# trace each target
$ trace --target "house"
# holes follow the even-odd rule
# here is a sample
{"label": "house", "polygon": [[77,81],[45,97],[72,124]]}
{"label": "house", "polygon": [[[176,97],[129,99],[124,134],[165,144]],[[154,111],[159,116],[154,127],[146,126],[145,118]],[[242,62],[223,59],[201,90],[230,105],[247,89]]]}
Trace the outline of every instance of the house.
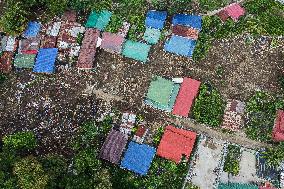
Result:
{"label": "house", "polygon": [[148,89],[144,103],[158,109],[163,110],[167,112],[171,112],[176,99],[176,97],[178,93],[180,85],[173,82],[173,81],[157,76],[152,79],[152,80]]}
{"label": "house", "polygon": [[148,131],[148,129],[144,124],[142,125],[138,125],[137,131],[135,133],[132,140],[140,144],[142,144],[144,141],[144,139]]}
{"label": "house", "polygon": [[109,133],[101,148],[99,156],[100,158],[108,161],[115,164],[119,164],[122,154],[127,144],[127,139],[124,135],[124,134],[119,131],[112,129]]}
{"label": "house", "polygon": [[151,46],[147,44],[141,42],[137,42],[130,40],[126,40],[125,44],[124,42],[123,50],[122,54],[126,57],[134,59],[141,62],[146,63],[148,59],[148,56],[150,49]]}
{"label": "house", "polygon": [[157,150],[157,155],[164,158],[171,160],[177,163],[180,163],[184,155],[187,160],[188,160],[190,156],[194,146],[197,135],[195,132],[190,131],[177,128],[174,127],[170,125],[166,127],[163,135]]}
{"label": "house", "polygon": [[238,100],[229,99],[226,107],[223,119],[222,128],[227,129],[233,131],[237,131],[243,126],[244,122],[245,104],[245,103]]}
{"label": "house", "polygon": [[175,14],[177,15],[174,15],[172,22],[173,26],[178,25],[180,25],[193,28],[199,30],[197,31],[201,31],[202,27],[202,17],[197,15],[180,14]]}
{"label": "house", "polygon": [[94,11],[90,14],[88,18],[85,26],[88,28],[95,28],[102,31],[104,30],[110,21],[112,14],[110,11],[105,10],[98,13]]}
{"label": "house", "polygon": [[196,40],[194,40],[179,36],[175,35],[171,35],[173,36],[167,41],[166,42],[164,46],[165,51],[173,53],[179,55],[187,57],[192,57],[194,50],[194,49],[196,45]]}
{"label": "house", "polygon": [[134,172],[137,174],[142,176],[147,174],[148,171],[154,158],[156,151],[156,149],[155,148],[145,144],[139,144],[135,142],[131,141],[129,144],[124,156],[124,158],[122,159],[120,167]]}
{"label": "house", "polygon": [[38,36],[40,31],[41,25],[39,22],[34,21],[30,21],[28,24],[26,29],[23,34],[23,37],[27,38],[36,37]]}
{"label": "house", "polygon": [[241,4],[235,3],[232,4],[228,6],[224,8],[226,9],[224,9],[218,13],[218,15],[223,22],[225,22],[229,17],[233,19],[233,21],[238,21],[239,17],[243,16],[245,14],[245,10],[244,8],[239,5]]}
{"label": "house", "polygon": [[20,68],[20,69],[24,68],[31,69],[33,68],[35,62],[36,54],[18,54],[15,56],[14,63],[14,67],[16,68]]}
{"label": "house", "polygon": [[279,141],[277,142],[284,141],[284,111],[282,110],[278,110],[277,112],[277,116],[275,120],[274,127],[272,133],[272,137],[274,141]]}
{"label": "house", "polygon": [[190,78],[184,78],[177,96],[176,99],[173,109],[172,113],[175,115],[186,117],[188,117],[190,111],[195,98],[198,94],[199,89],[201,82]]}
{"label": "house", "polygon": [[108,32],[104,32],[102,35],[102,42],[100,47],[105,50],[112,53],[116,53],[120,54],[122,51],[122,47],[125,40],[125,39],[122,35]]}
{"label": "house", "polygon": [[19,42],[19,46],[18,53],[25,54],[37,54],[38,52],[38,51],[40,44],[40,38],[38,37],[32,37],[25,39],[21,39]]}
{"label": "house", "polygon": [[196,29],[190,27],[186,27],[181,25],[174,25],[172,30],[173,34],[179,36],[195,40],[197,40],[199,31]]}
{"label": "house", "polygon": [[146,17],[145,24],[147,28],[152,28],[160,30],[162,30],[165,24],[165,23],[167,16],[167,12],[165,11],[159,11],[151,10],[147,12]]}
{"label": "house", "polygon": [[43,48],[39,49],[38,55],[37,55],[35,64],[33,70],[33,72],[44,73],[54,73],[55,71],[55,63],[58,52],[58,49],[56,48]]}
{"label": "house", "polygon": [[5,51],[6,52],[2,52],[2,54],[0,58],[0,72],[7,73],[8,73],[12,70],[12,66],[13,52]]}
{"label": "house", "polygon": [[147,27],[143,36],[143,39],[149,44],[154,44],[158,43],[159,40],[161,35],[161,31],[157,29],[153,28],[149,28]]}
{"label": "house", "polygon": [[81,49],[78,60],[77,65],[76,65],[78,69],[92,69],[93,67],[93,62],[95,57],[96,51],[97,42],[100,34],[100,31],[96,29],[88,28],[87,28],[83,39]]}

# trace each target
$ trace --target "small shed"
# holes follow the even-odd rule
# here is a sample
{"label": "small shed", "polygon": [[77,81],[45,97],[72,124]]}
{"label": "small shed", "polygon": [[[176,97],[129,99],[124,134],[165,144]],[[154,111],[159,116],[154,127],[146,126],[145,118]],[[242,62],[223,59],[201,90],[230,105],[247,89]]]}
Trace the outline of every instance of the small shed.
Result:
{"label": "small shed", "polygon": [[101,48],[109,52],[114,53],[118,53],[120,54],[122,50],[122,46],[125,39],[122,35],[108,32],[104,32],[102,35],[102,39]]}
{"label": "small shed", "polygon": [[115,164],[119,164],[122,154],[127,144],[127,139],[124,135],[124,134],[116,130],[112,129],[109,133],[100,151],[99,157],[102,159],[103,159]]}
{"label": "small shed", "polygon": [[174,127],[170,125],[166,127],[166,128],[163,135],[157,150],[157,155],[164,158],[171,160],[177,163],[181,162],[183,156],[185,156],[189,161],[189,158],[193,149],[197,135],[195,132],[190,131],[177,128]]}
{"label": "small shed", "polygon": [[136,42],[131,40],[127,40],[124,44],[123,50],[122,54],[126,57],[134,59],[140,61],[144,63],[146,63],[148,59],[148,55],[151,47],[150,45],[140,42]]}
{"label": "small shed", "polygon": [[180,14],[175,14],[173,18],[172,23],[174,26],[177,25],[181,25],[193,28],[198,30],[199,32],[202,28],[202,17],[197,15]]}
{"label": "small shed", "polygon": [[34,21],[30,21],[28,24],[26,29],[23,34],[23,37],[27,38],[36,37],[38,36],[36,35],[38,35],[40,31],[41,25],[39,22]]}
{"label": "small shed", "polygon": [[274,126],[272,133],[272,137],[274,141],[279,141],[277,142],[284,141],[284,112],[283,110],[279,110],[278,109],[277,114],[275,121]]}
{"label": "small shed", "polygon": [[95,12],[93,12],[90,14],[86,23],[86,27],[89,28],[95,28],[103,31],[106,27],[110,21],[112,14],[110,11],[104,10],[99,13]]}
{"label": "small shed", "polygon": [[165,51],[173,53],[179,55],[187,57],[192,57],[194,50],[194,49],[196,45],[196,40],[194,40],[179,36],[175,35],[174,35],[167,41],[166,42],[164,46]]}
{"label": "small shed", "polygon": [[19,68],[27,68],[32,69],[34,65],[35,61],[35,59],[36,55],[34,54],[18,54],[15,56],[14,63],[14,67]]}
{"label": "small shed", "polygon": [[162,30],[164,26],[166,20],[167,14],[167,12],[165,11],[159,11],[151,10],[147,12],[146,17],[145,24],[147,28],[152,28],[160,30]]}
{"label": "small shed", "polygon": [[145,144],[139,144],[135,142],[131,141],[128,146],[128,148],[123,159],[122,160],[121,164],[121,168],[127,169],[136,173],[142,176],[147,174],[148,171],[154,158],[156,151],[156,149],[155,148]]}
{"label": "small shed", "polygon": [[175,115],[186,117],[188,117],[190,111],[193,103],[195,99],[198,94],[199,89],[201,82],[190,78],[184,78],[182,83],[178,94],[174,105],[172,113]]}
{"label": "small shed", "polygon": [[38,53],[35,64],[33,70],[33,72],[46,73],[54,73],[55,69],[55,63],[58,52],[58,49],[56,48],[41,48]]}
{"label": "small shed", "polygon": [[85,33],[80,52],[77,64],[77,68],[80,69],[92,69],[93,67],[93,62],[95,57],[96,51],[96,47],[98,38],[100,34],[100,31],[96,29],[88,28]]}
{"label": "small shed", "polygon": [[24,54],[37,54],[40,44],[40,39],[37,37],[32,37],[25,39],[21,39],[19,42],[19,50],[18,48],[19,53]]}
{"label": "small shed", "polygon": [[0,58],[0,72],[7,73],[8,73],[12,70],[12,66],[13,52],[11,52],[5,51],[7,52],[2,52],[2,54]]}
{"label": "small shed", "polygon": [[181,25],[175,25],[174,27],[173,25],[173,29],[172,31],[174,35],[185,37],[191,39],[197,40],[199,32],[198,30],[190,27],[186,27]]}
{"label": "small shed", "polygon": [[145,32],[143,36],[143,39],[149,44],[157,44],[159,40],[161,35],[161,31],[157,29],[151,28],[149,28],[147,27]]}
{"label": "small shed", "polygon": [[228,6],[217,14],[224,23],[229,17],[233,19],[234,21],[238,21],[239,17],[243,16],[245,14],[245,10],[244,8],[239,5],[241,4],[235,3],[232,4]]}

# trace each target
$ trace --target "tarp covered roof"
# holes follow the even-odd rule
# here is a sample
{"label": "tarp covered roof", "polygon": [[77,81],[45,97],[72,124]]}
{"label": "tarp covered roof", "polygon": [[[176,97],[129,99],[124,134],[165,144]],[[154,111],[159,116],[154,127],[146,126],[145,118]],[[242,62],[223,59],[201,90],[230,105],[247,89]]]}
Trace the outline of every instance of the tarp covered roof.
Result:
{"label": "tarp covered roof", "polygon": [[124,134],[119,131],[115,130],[111,130],[106,139],[101,149],[99,157],[101,158],[111,162],[115,164],[119,164],[123,151],[125,148],[127,143],[127,139]]}
{"label": "tarp covered roof", "polygon": [[58,52],[58,49],[56,48],[40,48],[36,60],[36,62],[33,69],[34,72],[49,73],[53,73],[55,70],[55,63]]}
{"label": "tarp covered roof", "polygon": [[148,56],[150,49],[151,46],[144,43],[132,41],[133,40],[127,40],[124,44],[123,50],[122,54],[127,57],[130,58],[140,61],[145,63],[148,59]]}
{"label": "tarp covered roof", "polygon": [[157,155],[176,162],[176,163],[180,163],[181,160],[183,155],[185,155],[187,159],[189,158],[193,148],[197,135],[195,132],[190,131],[176,128],[170,125],[171,126],[167,126],[165,130],[157,150]]}
{"label": "tarp covered roof", "polygon": [[14,66],[17,68],[33,68],[35,60],[36,55],[34,54],[17,54],[15,57],[14,62]]}
{"label": "tarp covered roof", "polygon": [[105,28],[108,24],[112,15],[113,14],[109,11],[105,10],[99,13],[95,12],[92,12],[88,18],[87,22],[86,23],[86,27],[91,28],[95,28],[100,30],[104,30]]}
{"label": "tarp covered roof", "polygon": [[147,27],[145,32],[143,36],[143,38],[146,42],[150,44],[154,44],[158,43],[159,40],[161,35],[161,31],[157,29],[151,28],[149,28]]}
{"label": "tarp covered roof", "polygon": [[123,159],[121,163],[121,167],[127,169],[136,173],[140,175],[146,175],[150,167],[152,161],[155,155],[156,151],[156,149],[155,148],[145,144],[140,144],[131,141],[128,146],[128,148]]}
{"label": "tarp covered roof", "polygon": [[194,49],[196,45],[196,41],[191,39],[186,38],[179,36],[174,35],[165,43],[164,47],[165,51],[166,51],[180,55],[188,57],[192,57],[194,50]]}
{"label": "tarp covered roof", "polygon": [[106,51],[118,53],[121,53],[122,49],[122,46],[125,39],[122,35],[108,32],[104,32],[102,35],[102,39],[101,48],[106,50]]}
{"label": "tarp covered roof", "polygon": [[158,29],[160,30],[163,29],[167,15],[167,12],[165,11],[157,11],[151,10],[147,12],[145,23],[146,27],[148,27]]}
{"label": "tarp covered roof", "polygon": [[173,108],[173,112],[171,112],[175,115],[183,116],[184,117],[188,117],[190,110],[195,98],[198,94],[199,89],[201,82],[190,78],[184,78],[182,83],[178,94]]}
{"label": "tarp covered roof", "polygon": [[36,37],[39,33],[41,25],[41,24],[35,21],[30,21],[27,26],[26,30],[24,32],[23,37],[29,38],[32,37]]}
{"label": "tarp covered roof", "polygon": [[182,25],[194,28],[194,29],[198,29],[200,31],[202,27],[202,17],[197,15],[180,14],[176,14],[173,18],[172,24],[175,25]]}

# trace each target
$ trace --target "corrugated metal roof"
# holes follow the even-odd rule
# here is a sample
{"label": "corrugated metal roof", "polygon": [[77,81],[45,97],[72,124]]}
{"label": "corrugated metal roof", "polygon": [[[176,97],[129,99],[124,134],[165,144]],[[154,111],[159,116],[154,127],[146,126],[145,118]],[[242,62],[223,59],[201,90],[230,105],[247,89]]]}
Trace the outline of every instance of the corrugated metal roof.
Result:
{"label": "corrugated metal roof", "polygon": [[15,57],[14,62],[14,66],[17,68],[28,68],[32,69],[34,65],[36,55],[34,54],[17,54]]}
{"label": "corrugated metal roof", "polygon": [[227,11],[225,10],[220,11],[218,14],[217,14],[224,23],[229,17],[230,17]]}
{"label": "corrugated metal roof", "polygon": [[54,36],[54,37],[58,36],[60,29],[62,23],[60,22],[53,22],[49,24],[48,27],[47,31],[46,32],[47,35]]}
{"label": "corrugated metal roof", "polygon": [[58,49],[56,48],[40,48],[36,60],[36,62],[33,69],[34,72],[47,73],[53,73],[55,70],[55,63],[58,52]]}
{"label": "corrugated metal roof", "polygon": [[127,40],[124,44],[123,50],[122,54],[127,57],[130,58],[140,61],[145,63],[148,59],[148,56],[150,49],[151,46],[144,43],[132,41],[133,40]]}
{"label": "corrugated metal roof", "polygon": [[194,49],[196,44],[196,40],[194,40],[186,38],[179,36],[174,35],[167,41],[166,42],[164,46],[165,51],[167,51],[176,54],[188,57],[192,57]]}
{"label": "corrugated metal roof", "polygon": [[178,14],[176,14],[173,18],[172,24],[175,25],[182,25],[194,28],[199,30],[200,31],[202,27],[202,17],[197,15]]}
{"label": "corrugated metal roof", "polygon": [[163,135],[157,150],[157,155],[164,158],[174,161],[179,164],[181,160],[183,155],[185,155],[188,160],[194,146],[197,135],[195,132],[190,131],[176,128],[170,125],[166,127],[166,128]]}
{"label": "corrugated metal roof", "polygon": [[240,18],[239,17],[245,14],[245,9],[241,7],[238,3],[234,3],[230,5],[229,5],[225,10],[231,18],[235,21],[236,21]]}
{"label": "corrugated metal roof", "polygon": [[99,13],[95,12],[92,12],[89,17],[86,24],[86,27],[91,28],[95,28],[100,30],[104,30],[105,28],[108,24],[110,20],[112,13],[110,11],[104,10]]}
{"label": "corrugated metal roof", "polygon": [[23,37],[29,38],[32,37],[36,37],[39,33],[41,25],[39,22],[34,21],[30,21],[28,24],[26,29],[24,33],[23,32]]}
{"label": "corrugated metal roof", "polygon": [[195,98],[198,94],[199,89],[201,82],[190,78],[184,78],[182,83],[177,97],[174,105],[172,113],[175,115],[186,117],[188,117],[190,110]]}
{"label": "corrugated metal roof", "polygon": [[13,52],[3,52],[1,57],[0,58],[0,72],[7,73],[8,73],[12,70],[12,66]]}
{"label": "corrugated metal roof", "polygon": [[77,68],[82,69],[92,69],[93,67],[93,63],[96,51],[96,46],[98,38],[100,34],[100,31],[96,29],[88,28],[85,33],[81,48],[77,64]]}
{"label": "corrugated metal roof", "polygon": [[86,23],[85,27],[90,28],[91,28],[95,27],[99,16],[99,13],[98,13],[94,11],[89,15],[89,16]]}
{"label": "corrugated metal roof", "polygon": [[163,21],[166,20],[167,16],[167,12],[165,11],[159,11],[153,10],[149,10],[146,15],[146,17],[154,19]]}
{"label": "corrugated metal roof", "polygon": [[151,28],[146,28],[146,30],[143,36],[143,39],[149,44],[154,44],[158,43],[159,40],[161,35],[161,31],[157,29]]}
{"label": "corrugated metal roof", "polygon": [[108,32],[104,32],[102,36],[102,39],[101,48],[107,51],[117,53],[121,53],[122,49],[122,46],[125,39],[122,35],[117,34]]}
{"label": "corrugated metal roof", "polygon": [[167,15],[167,12],[165,11],[157,11],[151,10],[147,12],[145,23],[146,27],[153,28],[161,30],[163,29]]}
{"label": "corrugated metal roof", "polygon": [[190,27],[186,27],[181,25],[177,25],[173,26],[173,34],[176,35],[189,38],[192,39],[197,40],[198,36],[198,32],[199,34],[198,30]]}
{"label": "corrugated metal roof", "polygon": [[145,144],[140,144],[131,141],[128,146],[128,148],[123,159],[121,163],[121,168],[124,168],[134,172],[140,175],[146,175],[150,167],[155,155],[156,151],[157,150],[153,147],[149,146]]}

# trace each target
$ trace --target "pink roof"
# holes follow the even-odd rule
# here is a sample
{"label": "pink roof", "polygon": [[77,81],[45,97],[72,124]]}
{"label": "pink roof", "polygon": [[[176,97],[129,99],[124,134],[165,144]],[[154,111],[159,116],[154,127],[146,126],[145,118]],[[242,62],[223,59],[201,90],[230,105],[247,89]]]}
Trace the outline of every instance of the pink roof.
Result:
{"label": "pink roof", "polygon": [[277,113],[277,117],[275,121],[275,124],[273,129],[272,136],[275,141],[284,141],[284,111],[282,110],[278,110]]}
{"label": "pink roof", "polygon": [[175,115],[183,116],[184,117],[188,117],[188,115],[189,113],[194,100],[198,93],[201,82],[190,78],[184,78],[184,79],[175,102],[172,113]]}
{"label": "pink roof", "polygon": [[92,69],[93,67],[93,63],[96,51],[96,48],[97,40],[100,34],[99,30],[88,28],[85,33],[84,37],[80,51],[79,57],[78,59],[77,68],[82,69]]}
{"label": "pink roof", "polygon": [[157,155],[158,155],[167,159],[172,160],[178,163],[180,162],[183,155],[185,155],[187,159],[189,158],[195,143],[196,137],[196,133],[191,131],[176,128],[170,125],[171,126],[167,126],[164,133],[158,148],[157,151]]}
{"label": "pink roof", "polygon": [[234,3],[232,4],[225,9],[229,16],[235,21],[236,21],[240,18],[239,17],[245,14],[245,12],[244,8],[242,8],[238,3]]}
{"label": "pink roof", "polygon": [[108,32],[104,32],[102,36],[102,41],[101,48],[105,49],[107,51],[119,53],[121,53],[122,47],[122,45],[125,39],[124,38],[122,35]]}

